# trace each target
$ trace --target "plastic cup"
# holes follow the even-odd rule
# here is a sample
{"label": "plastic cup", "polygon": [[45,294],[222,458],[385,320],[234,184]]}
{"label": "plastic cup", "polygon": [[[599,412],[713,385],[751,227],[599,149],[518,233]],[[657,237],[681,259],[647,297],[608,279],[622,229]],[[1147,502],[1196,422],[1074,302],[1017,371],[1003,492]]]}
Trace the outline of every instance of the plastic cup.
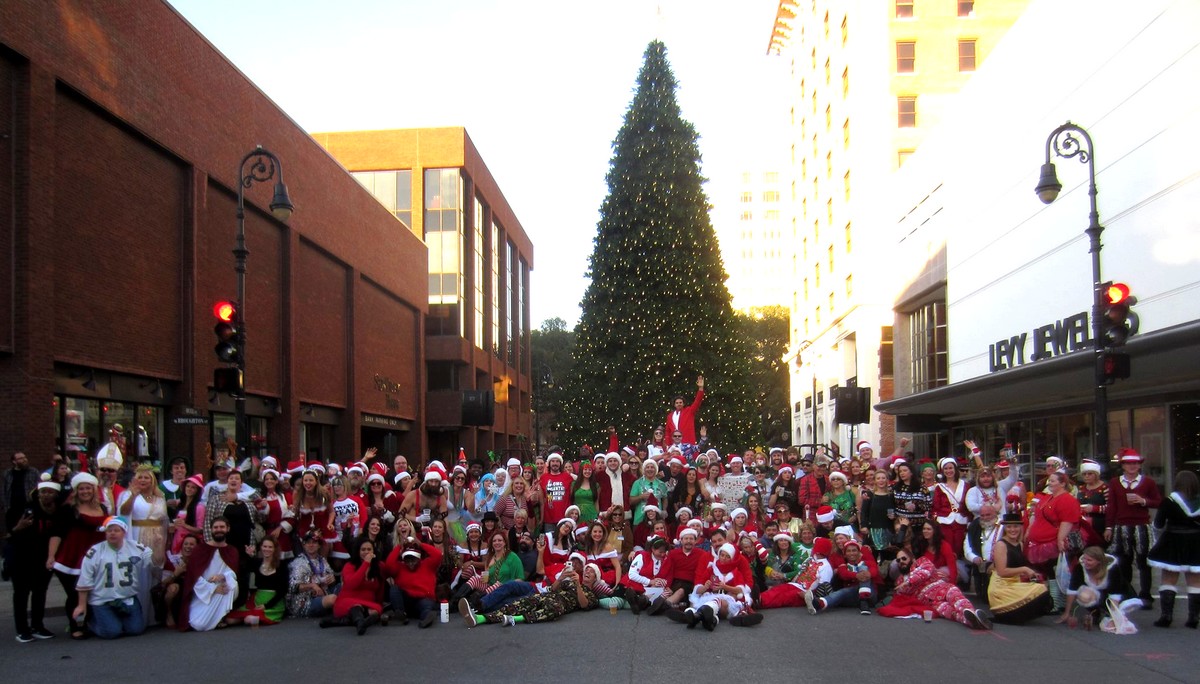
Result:
{"label": "plastic cup", "polygon": [[609,609],[610,615],[614,615],[613,616],[617,615],[618,609],[618,607],[614,604],[615,605],[610,605]]}
{"label": "plastic cup", "polygon": [[925,623],[931,623],[933,618],[933,610],[924,610],[922,616]]}

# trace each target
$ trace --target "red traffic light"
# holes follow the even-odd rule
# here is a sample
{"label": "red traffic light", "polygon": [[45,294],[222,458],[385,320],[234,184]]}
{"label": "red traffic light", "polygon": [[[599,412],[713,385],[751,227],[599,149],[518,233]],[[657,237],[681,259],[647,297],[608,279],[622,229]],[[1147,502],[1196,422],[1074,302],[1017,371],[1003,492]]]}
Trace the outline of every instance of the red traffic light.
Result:
{"label": "red traffic light", "polygon": [[236,320],[237,314],[237,309],[235,304],[229,301],[219,301],[214,305],[213,310],[214,315],[221,321],[227,323],[232,323]]}
{"label": "red traffic light", "polygon": [[1116,282],[1112,282],[1107,284],[1104,294],[1106,304],[1113,305],[1125,303],[1130,294],[1130,289],[1127,284]]}

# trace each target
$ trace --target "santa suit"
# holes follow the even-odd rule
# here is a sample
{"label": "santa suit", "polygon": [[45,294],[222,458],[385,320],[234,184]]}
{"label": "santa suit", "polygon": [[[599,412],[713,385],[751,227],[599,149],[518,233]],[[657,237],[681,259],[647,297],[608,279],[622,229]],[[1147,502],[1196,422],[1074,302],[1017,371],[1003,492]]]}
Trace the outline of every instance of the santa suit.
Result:
{"label": "santa suit", "polygon": [[931,511],[942,531],[943,539],[961,556],[966,533],[966,527],[972,517],[966,503],[967,493],[971,486],[966,481],[960,479],[953,488],[944,483],[939,483],[932,488],[932,498]]}
{"label": "santa suit", "polygon": [[671,435],[677,430],[682,433],[681,443],[686,444],[697,444],[695,429],[695,419],[696,413],[702,405],[705,394],[703,388],[699,388],[692,403],[677,411],[673,409],[667,412],[665,423],[667,435]]}
{"label": "santa suit", "polygon": [[655,559],[651,551],[640,551],[635,556],[626,575],[622,577],[620,584],[637,593],[644,593],[654,580],[662,580],[666,582],[664,589],[670,585],[673,575],[669,554],[661,560]]}
{"label": "santa suit", "polygon": [[[618,467],[616,473],[607,469],[600,471],[596,477],[599,483],[599,490],[597,494],[597,509],[602,512],[607,510],[615,503],[621,503],[627,519],[632,516],[632,508],[629,504],[631,488],[637,477],[631,473],[623,471]],[[620,501],[614,501],[614,479],[620,483]]]}
{"label": "santa suit", "polygon": [[828,595],[831,590],[831,583],[834,576],[834,570],[828,559],[821,557],[811,557],[791,582],[785,582],[775,586],[760,594],[759,601],[761,609],[792,607],[801,607],[805,605],[804,592],[811,591],[818,597]]}
{"label": "santa suit", "polygon": [[[286,497],[281,494],[273,494],[265,498],[266,510],[263,526],[268,538],[274,538],[280,553],[280,558],[289,559],[293,557],[292,535],[294,518],[294,514]],[[271,535],[275,530],[279,530],[278,535]]]}
{"label": "santa suit", "polygon": [[[713,560],[697,571],[694,590],[689,597],[689,604],[693,610],[699,611],[703,606],[709,606],[719,614],[721,606],[727,608],[727,617],[733,617],[750,607],[753,578],[745,570],[746,564],[740,553],[734,559],[727,561]],[[726,584],[740,589],[740,596],[716,588],[720,584]],[[711,582],[713,589],[704,591],[704,582]]]}

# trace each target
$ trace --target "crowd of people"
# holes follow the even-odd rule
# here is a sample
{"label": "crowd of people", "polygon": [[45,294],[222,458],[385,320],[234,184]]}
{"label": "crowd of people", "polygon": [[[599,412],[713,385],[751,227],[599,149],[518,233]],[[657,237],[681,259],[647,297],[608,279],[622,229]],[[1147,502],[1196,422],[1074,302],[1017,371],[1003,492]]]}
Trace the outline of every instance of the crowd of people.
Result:
{"label": "crowd of people", "polygon": [[[468,626],[546,622],[598,607],[666,617],[691,629],[758,625],[772,609],[797,608],[816,616],[839,608],[892,617],[943,618],[980,630],[1042,618],[1128,632],[1127,610],[1152,609],[1151,567],[1160,569],[1158,627],[1172,625],[1178,591],[1186,592],[1186,626],[1195,629],[1200,618],[1200,483],[1192,471],[1179,472],[1168,497],[1141,471],[1142,457],[1128,448],[1117,454],[1117,472],[1105,481],[1101,464],[1086,459],[1072,472],[1062,458],[1051,457],[1031,485],[1019,481],[1007,450],[989,464],[975,443],[965,442],[966,460],[917,461],[903,449],[879,458],[864,440],[848,458],[829,450],[775,448],[722,456],[685,431],[690,418],[681,398],[647,444],[621,447],[613,430],[609,450],[567,458],[557,447],[529,462],[487,463],[460,453],[450,469],[436,459],[415,470],[402,454],[383,464],[373,448],[351,464],[282,462],[270,457],[235,465],[228,449],[218,449],[208,478],[191,473],[182,458],[169,462],[164,480],[151,466],[126,464],[116,444],[105,445],[93,460],[96,472],[36,472],[19,453],[2,481],[18,642],[54,637],[43,618],[48,585],[56,577],[66,594],[67,630],[72,639],[140,634],[149,624],[202,632],[238,624],[271,625],[284,619],[314,618],[322,628],[348,626],[361,635],[376,623],[413,621],[427,629],[447,612],[457,612]],[[702,377],[694,404],[703,399]]]}

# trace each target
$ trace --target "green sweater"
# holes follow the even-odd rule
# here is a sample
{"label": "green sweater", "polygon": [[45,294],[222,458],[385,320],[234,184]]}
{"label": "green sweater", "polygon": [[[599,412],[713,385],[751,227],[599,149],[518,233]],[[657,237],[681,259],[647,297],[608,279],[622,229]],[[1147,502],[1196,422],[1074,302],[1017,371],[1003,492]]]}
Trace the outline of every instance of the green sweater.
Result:
{"label": "green sweater", "polygon": [[506,555],[499,567],[493,565],[488,568],[488,584],[525,579],[525,572],[524,567],[518,555],[510,551]]}

